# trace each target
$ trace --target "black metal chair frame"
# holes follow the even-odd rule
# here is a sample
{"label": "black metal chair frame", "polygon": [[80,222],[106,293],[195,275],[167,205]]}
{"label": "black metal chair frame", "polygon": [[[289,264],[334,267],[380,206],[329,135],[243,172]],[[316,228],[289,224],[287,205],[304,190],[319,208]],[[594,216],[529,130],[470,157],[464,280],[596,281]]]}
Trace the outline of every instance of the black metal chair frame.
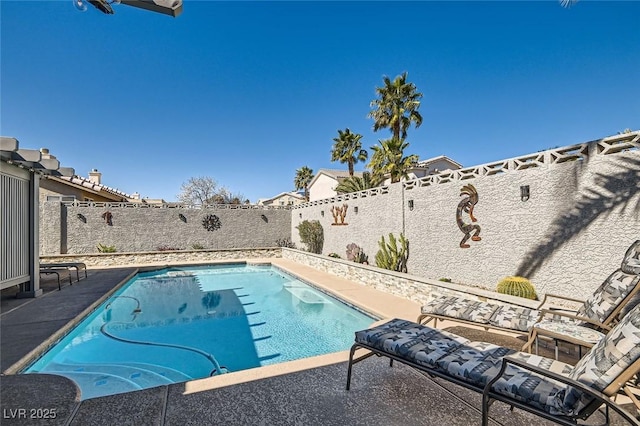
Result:
{"label": "black metal chair frame", "polygon": [[63,262],[59,263],[41,263],[39,267],[47,270],[60,269],[66,269],[70,271],[71,268],[76,270],[77,281],[80,281],[80,268],[84,271],[85,278],[87,278],[86,264],[81,262]]}
{"label": "black metal chair frame", "polygon": [[[560,424],[570,426],[576,426],[578,420],[584,420],[590,416],[604,404],[606,408],[604,414],[606,421],[605,425],[609,425],[609,409],[613,410],[634,426],[640,426],[640,422],[632,415],[617,405],[607,396],[581,383],[555,373],[522,362],[505,355],[502,365],[500,372],[484,386],[475,386],[470,383],[451,376],[442,371],[415,363],[398,356],[367,345],[362,343],[355,343],[351,348],[349,357],[346,390],[350,390],[352,369],[353,365],[374,355],[390,358],[390,366],[396,361],[421,371],[432,377],[439,377],[455,384],[482,394],[482,426],[488,426],[490,406],[495,399]],[[504,374],[508,363],[531,371],[542,376],[547,377],[572,386],[594,397],[593,401],[588,406],[583,408],[580,414],[572,417],[553,415],[534,407],[492,391],[490,387]],[[355,358],[353,358],[357,349],[364,349],[370,352]]]}

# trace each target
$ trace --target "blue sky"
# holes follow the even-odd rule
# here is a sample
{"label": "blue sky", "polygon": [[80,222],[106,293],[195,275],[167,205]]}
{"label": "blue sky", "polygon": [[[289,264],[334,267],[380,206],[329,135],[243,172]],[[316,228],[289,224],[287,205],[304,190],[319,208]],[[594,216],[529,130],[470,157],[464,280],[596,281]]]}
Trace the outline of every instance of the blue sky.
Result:
{"label": "blue sky", "polygon": [[330,161],[330,149],[339,128],[361,133],[366,149],[390,135],[386,130],[373,133],[369,105],[384,74],[393,77],[405,71],[424,95],[420,111],[424,119],[422,127],[408,131],[408,152],[423,159],[444,154],[468,167],[558,146],[568,145],[640,128],[640,34],[637,30],[640,2],[582,1],[567,10],[554,1],[516,2],[304,2],[240,1],[228,2],[184,0],[184,13],[176,18],[115,4],[116,15],[104,15],[91,7],[82,14],[69,1],[1,1],[1,135],[18,137],[22,148],[46,147],[66,165],[85,177],[93,167],[103,172],[103,183],[129,193],[138,192],[144,197],[174,200],[189,177],[206,176],[254,201],[293,189],[294,170],[305,165],[314,169],[347,167]]}

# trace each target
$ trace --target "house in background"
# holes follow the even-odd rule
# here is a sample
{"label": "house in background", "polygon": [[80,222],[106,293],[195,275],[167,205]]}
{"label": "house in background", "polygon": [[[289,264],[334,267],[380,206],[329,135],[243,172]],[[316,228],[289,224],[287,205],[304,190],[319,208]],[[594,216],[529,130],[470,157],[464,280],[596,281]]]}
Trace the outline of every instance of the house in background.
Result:
{"label": "house in background", "polygon": [[0,280],[0,289],[9,288],[20,284],[20,291],[16,297],[35,297],[41,295],[39,275],[39,193],[41,176],[65,177],[74,175],[75,171],[71,168],[60,167],[59,161],[46,150],[38,150],[20,149],[18,139],[7,137],[0,137]]}
{"label": "house in background", "polygon": [[[309,201],[313,201],[333,197],[337,195],[335,188],[340,182],[349,177],[348,170],[320,169],[311,181],[309,185]],[[362,172],[355,172],[353,176],[362,177]]]}
{"label": "house in background", "polygon": [[[348,170],[320,169],[309,184],[309,201],[312,201],[334,197],[338,194],[335,189],[340,182],[349,177]],[[449,170],[455,170],[463,168],[461,164],[446,156],[440,156],[417,162],[408,172],[408,180],[420,178],[429,175],[437,174]],[[386,185],[390,184],[390,178],[386,178],[382,184]],[[362,177],[363,172],[355,172],[353,176]]]}
{"label": "house in background", "polygon": [[[86,201],[109,202],[143,202],[137,194],[130,195],[116,189],[106,186],[102,184],[102,174],[97,169],[93,169],[89,174],[88,178],[77,176],[48,176],[40,181],[40,201]],[[43,149],[48,156],[48,150]]]}
{"label": "house in background", "polygon": [[[408,171],[408,180],[420,178],[430,175],[436,174],[450,170],[455,170],[463,168],[461,164],[444,155],[417,162],[415,166]],[[390,183],[390,179],[385,179],[384,184],[386,185]]]}
{"label": "house in background", "polygon": [[259,199],[257,202],[258,205],[271,206],[291,206],[301,204],[305,202],[304,196],[295,192],[283,192],[271,198],[265,199]]}

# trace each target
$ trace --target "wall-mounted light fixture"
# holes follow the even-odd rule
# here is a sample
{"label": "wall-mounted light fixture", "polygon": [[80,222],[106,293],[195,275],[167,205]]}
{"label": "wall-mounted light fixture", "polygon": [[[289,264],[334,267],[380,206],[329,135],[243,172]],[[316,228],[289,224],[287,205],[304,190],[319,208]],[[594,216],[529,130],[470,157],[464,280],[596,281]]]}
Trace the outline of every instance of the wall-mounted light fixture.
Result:
{"label": "wall-mounted light fixture", "polygon": [[299,218],[302,218],[302,213],[299,213]]}
{"label": "wall-mounted light fixture", "polygon": [[530,186],[528,185],[522,185],[524,186],[520,186],[521,201],[524,202],[528,201],[530,197]]}
{"label": "wall-mounted light fixture", "polygon": [[325,213],[323,209],[320,213],[323,218]]}
{"label": "wall-mounted light fixture", "polygon": [[357,214],[358,214],[359,209],[358,206],[355,206],[354,209],[354,213]]}
{"label": "wall-mounted light fixture", "polygon": [[83,214],[79,213],[77,213],[77,218],[84,223],[87,223],[87,219],[86,218]]}
{"label": "wall-mounted light fixture", "polygon": [[415,200],[412,199],[408,200],[408,207],[411,212],[414,208],[414,201]]}
{"label": "wall-mounted light fixture", "polygon": [[268,222],[268,219],[265,214],[262,214],[261,217],[264,222]]}
{"label": "wall-mounted light fixture", "polygon": [[178,214],[179,219],[185,223],[187,222],[187,218],[181,213]]}

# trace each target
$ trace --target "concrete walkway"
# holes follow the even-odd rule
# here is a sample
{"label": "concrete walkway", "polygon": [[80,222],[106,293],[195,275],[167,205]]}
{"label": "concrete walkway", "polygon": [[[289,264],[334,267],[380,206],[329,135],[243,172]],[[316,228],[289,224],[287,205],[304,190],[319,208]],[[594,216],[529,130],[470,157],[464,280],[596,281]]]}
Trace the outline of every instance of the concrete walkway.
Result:
{"label": "concrete walkway", "polygon": [[[413,369],[397,364],[391,369],[386,360],[374,357],[355,365],[351,391],[345,391],[347,351],[227,374],[215,377],[105,397],[79,401],[79,392],[73,382],[61,376],[35,374],[29,375],[3,375],[0,379],[0,405],[3,425],[219,425],[445,425],[468,425],[480,423],[480,395],[444,381],[432,379]],[[1,358],[3,371],[28,354],[62,327],[69,327],[71,321],[128,277],[135,269],[89,270],[89,277],[59,291],[51,291],[40,298],[23,301],[8,298],[2,302],[1,331]],[[417,304],[283,259],[268,259],[280,267],[301,276],[382,317],[397,317],[415,320],[419,311]],[[492,425],[549,424],[539,418],[518,410],[511,412],[505,404],[495,403],[491,408]],[[467,337],[519,348],[523,342],[513,337],[456,327],[457,334],[471,333]]]}

